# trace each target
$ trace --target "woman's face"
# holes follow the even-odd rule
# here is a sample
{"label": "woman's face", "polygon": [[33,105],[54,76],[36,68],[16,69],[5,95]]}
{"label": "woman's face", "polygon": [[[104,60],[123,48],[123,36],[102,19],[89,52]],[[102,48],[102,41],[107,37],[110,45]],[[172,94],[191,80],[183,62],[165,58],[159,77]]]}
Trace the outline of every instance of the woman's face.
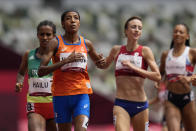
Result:
{"label": "woman's face", "polygon": [[48,25],[43,25],[45,26],[41,26],[38,31],[37,36],[39,40],[40,44],[40,47],[44,47],[44,48],[48,46],[49,41],[55,37],[55,35],[53,33],[53,28],[52,27]]}
{"label": "woman's face", "polygon": [[74,33],[78,31],[80,26],[80,19],[77,13],[75,12],[68,12],[65,16],[63,22],[62,20],[62,24],[63,28],[67,31],[66,32]]}
{"label": "woman's face", "polygon": [[185,26],[183,25],[176,25],[173,32],[173,38],[174,44],[185,44],[186,40],[189,39],[189,35]]}
{"label": "woman's face", "polygon": [[137,19],[132,19],[134,20],[129,21],[127,28],[125,31],[125,35],[126,35],[128,39],[138,40],[140,37],[142,33],[142,26],[143,26],[141,21]]}

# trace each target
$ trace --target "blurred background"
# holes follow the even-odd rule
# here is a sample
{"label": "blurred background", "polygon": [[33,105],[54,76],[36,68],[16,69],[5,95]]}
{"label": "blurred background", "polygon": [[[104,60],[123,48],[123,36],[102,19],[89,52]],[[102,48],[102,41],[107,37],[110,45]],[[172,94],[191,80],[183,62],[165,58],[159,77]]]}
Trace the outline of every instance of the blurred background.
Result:
{"label": "blurred background", "polygon": [[[172,37],[173,26],[177,23],[182,22],[186,23],[190,27],[191,46],[196,47],[196,0],[110,0],[0,0],[0,56],[1,60],[0,69],[0,80],[1,84],[0,91],[0,131],[27,131],[27,125],[26,111],[25,107],[26,103],[27,81],[25,81],[25,86],[22,93],[18,94],[14,92],[17,70],[21,61],[21,57],[27,49],[31,49],[35,48],[39,45],[36,35],[36,28],[40,21],[47,19],[53,21],[57,27],[57,35],[63,34],[60,18],[64,10],[74,8],[78,10],[81,16],[81,21],[80,34],[93,42],[97,52],[101,53],[105,56],[107,56],[112,46],[117,44],[120,45],[125,44],[124,27],[124,23],[129,17],[137,15],[143,18],[143,33],[140,40],[140,44],[149,46],[153,52],[158,65],[161,53],[169,48]],[[96,69],[93,63],[89,61],[88,69],[94,93],[91,97],[91,116],[89,126],[89,130],[98,131],[107,131],[114,130],[112,124],[112,109],[115,93],[115,80],[113,66],[106,70],[102,70]],[[162,105],[158,104],[150,107],[150,120],[151,124],[150,129],[156,131],[160,130],[160,122],[162,118],[163,110]],[[148,98],[150,99],[156,96],[156,89],[154,89],[152,81],[146,80],[144,89],[145,88]]]}

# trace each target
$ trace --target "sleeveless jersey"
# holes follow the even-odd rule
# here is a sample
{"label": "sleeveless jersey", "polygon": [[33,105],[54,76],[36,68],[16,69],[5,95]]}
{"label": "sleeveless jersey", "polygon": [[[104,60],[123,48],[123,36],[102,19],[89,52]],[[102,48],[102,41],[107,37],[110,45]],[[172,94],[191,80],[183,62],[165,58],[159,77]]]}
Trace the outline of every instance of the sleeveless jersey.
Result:
{"label": "sleeveless jersey", "polygon": [[52,61],[53,59],[53,63],[56,63],[65,59],[75,50],[76,53],[82,53],[84,57],[84,59],[79,61],[74,61],[74,62],[63,65],[61,68],[56,70],[53,75],[52,92],[53,96],[64,96],[69,95],[86,94],[90,94],[92,93],[92,89],[90,84],[90,80],[87,71],[87,50],[85,42],[85,40],[81,35],[79,43],[72,44],[66,43],[61,35],[57,37],[58,43],[58,48],[56,53],[54,57],[53,55]]}
{"label": "sleeveless jersey", "polygon": [[133,51],[130,51],[132,52],[126,50],[126,46],[122,46],[120,49],[120,51],[116,58],[115,76],[126,75],[131,76],[135,76],[144,77],[142,76],[136,72],[127,67],[122,65],[121,62],[125,60],[128,60],[133,64],[138,67],[142,69],[147,70],[148,65],[146,61],[144,59],[142,55],[142,50],[143,46],[139,45],[139,47]]}
{"label": "sleeveless jersey", "polygon": [[165,67],[167,78],[170,82],[174,82],[178,80],[178,76],[181,75],[189,76],[193,74],[194,68],[194,67],[191,63],[189,57],[189,49],[191,48],[187,47],[186,47],[182,55],[177,57],[174,57],[173,54],[173,47],[168,53],[168,55],[166,59],[166,65]]}
{"label": "sleeveless jersey", "polygon": [[[30,51],[28,55],[28,83],[29,87],[27,97],[27,102],[38,103],[47,103],[52,102],[51,84],[52,77],[52,73],[42,77],[39,77],[37,73],[40,65],[41,59],[40,59],[36,57],[36,53],[38,49],[34,49]],[[50,60],[49,65],[53,63]]]}

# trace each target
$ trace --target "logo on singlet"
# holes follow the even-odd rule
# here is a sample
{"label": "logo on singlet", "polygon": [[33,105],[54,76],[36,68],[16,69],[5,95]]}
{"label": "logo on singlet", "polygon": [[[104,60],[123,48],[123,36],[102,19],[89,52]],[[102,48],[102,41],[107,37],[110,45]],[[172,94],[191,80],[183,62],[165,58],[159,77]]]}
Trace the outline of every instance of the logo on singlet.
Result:
{"label": "logo on singlet", "polygon": [[34,58],[33,54],[32,56],[29,57],[29,60],[33,60]]}
{"label": "logo on singlet", "polygon": [[168,61],[171,61],[171,57],[168,56]]}
{"label": "logo on singlet", "polygon": [[138,57],[136,56],[139,56],[139,54],[140,53],[136,52],[135,51],[134,56]]}
{"label": "logo on singlet", "polygon": [[38,76],[38,70],[37,69],[33,69],[31,70],[32,76]]}
{"label": "logo on singlet", "polygon": [[82,47],[81,46],[81,51],[84,52],[84,48]]}
{"label": "logo on singlet", "polygon": [[60,50],[63,52],[68,48],[64,47],[64,48]]}

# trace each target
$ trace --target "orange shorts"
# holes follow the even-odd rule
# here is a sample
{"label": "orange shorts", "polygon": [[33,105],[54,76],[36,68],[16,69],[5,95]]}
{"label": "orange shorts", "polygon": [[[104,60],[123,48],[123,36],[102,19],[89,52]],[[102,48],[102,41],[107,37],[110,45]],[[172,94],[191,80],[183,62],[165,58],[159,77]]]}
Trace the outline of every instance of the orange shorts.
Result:
{"label": "orange shorts", "polygon": [[54,116],[53,103],[27,103],[26,108],[27,114],[30,113],[36,113],[42,115],[46,120],[50,119],[54,119]]}

